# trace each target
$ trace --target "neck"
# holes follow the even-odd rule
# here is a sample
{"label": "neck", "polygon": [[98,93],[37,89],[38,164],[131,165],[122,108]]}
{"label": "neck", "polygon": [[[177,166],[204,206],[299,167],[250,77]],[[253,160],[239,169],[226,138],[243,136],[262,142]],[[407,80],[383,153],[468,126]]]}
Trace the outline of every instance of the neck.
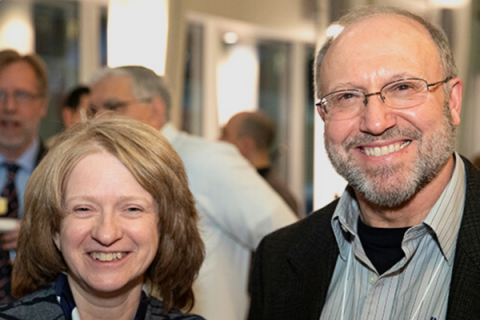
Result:
{"label": "neck", "polygon": [[124,289],[119,293],[111,293],[105,294],[92,292],[91,290],[86,291],[86,290],[71,280],[69,275],[69,281],[74,299],[81,319],[86,320],[114,319],[123,320],[130,320],[134,318],[138,308],[140,301],[143,282],[139,282],[129,286],[131,287]]}
{"label": "neck", "polygon": [[23,155],[33,143],[33,140],[25,146],[19,147],[10,147],[2,145],[0,145],[0,153],[4,158],[6,162],[14,162]]}
{"label": "neck", "polygon": [[265,168],[270,166],[270,160],[268,154],[261,152],[255,152],[249,156],[249,160],[252,165],[256,168],[258,169]]}
{"label": "neck", "polygon": [[416,193],[411,199],[395,207],[389,208],[379,206],[370,202],[364,198],[362,194],[355,192],[360,208],[360,216],[363,222],[371,227],[384,228],[400,228],[418,225],[424,220],[427,215],[447,186],[453,174],[455,161],[452,156],[436,177],[423,188]]}

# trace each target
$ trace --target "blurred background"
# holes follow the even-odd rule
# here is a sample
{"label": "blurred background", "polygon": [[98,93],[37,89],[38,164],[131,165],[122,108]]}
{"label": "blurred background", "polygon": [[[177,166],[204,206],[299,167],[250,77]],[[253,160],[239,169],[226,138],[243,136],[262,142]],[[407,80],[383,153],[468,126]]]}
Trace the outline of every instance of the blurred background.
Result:
{"label": "blurred background", "polygon": [[413,11],[426,17],[432,22],[443,27],[450,39],[460,73],[465,82],[462,122],[459,132],[457,150],[472,160],[480,151],[480,109],[480,0],[168,0],[0,0],[0,49],[13,48],[23,53],[36,52],[48,63],[51,93],[49,111],[41,126],[41,137],[45,139],[62,130],[60,118],[60,105],[65,93],[77,84],[88,84],[93,74],[103,66],[144,65],[165,76],[173,93],[172,121],[185,131],[211,139],[218,139],[222,127],[233,114],[247,110],[263,110],[275,121],[277,128],[274,157],[276,166],[280,174],[308,212],[325,205],[341,193],[346,183],[331,168],[323,147],[323,124],[315,110],[314,104],[312,67],[316,42],[324,41],[330,23],[353,7],[371,4],[389,4]]}

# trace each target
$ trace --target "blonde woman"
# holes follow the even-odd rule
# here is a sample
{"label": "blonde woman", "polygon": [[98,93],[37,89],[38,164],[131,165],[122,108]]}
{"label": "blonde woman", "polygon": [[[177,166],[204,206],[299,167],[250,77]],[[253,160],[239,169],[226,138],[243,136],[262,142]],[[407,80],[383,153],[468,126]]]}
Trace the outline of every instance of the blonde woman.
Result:
{"label": "blonde woman", "polygon": [[197,227],[197,214],[182,162],[169,144],[158,131],[137,121],[111,117],[103,117],[75,125],[60,136],[58,142],[49,152],[32,175],[27,185],[25,199],[25,215],[21,227],[17,257],[14,263],[12,293],[22,299],[0,309],[0,318],[17,319],[180,319],[197,320],[203,317],[181,313],[181,309],[191,309],[194,302],[192,286],[204,257],[204,248]]}

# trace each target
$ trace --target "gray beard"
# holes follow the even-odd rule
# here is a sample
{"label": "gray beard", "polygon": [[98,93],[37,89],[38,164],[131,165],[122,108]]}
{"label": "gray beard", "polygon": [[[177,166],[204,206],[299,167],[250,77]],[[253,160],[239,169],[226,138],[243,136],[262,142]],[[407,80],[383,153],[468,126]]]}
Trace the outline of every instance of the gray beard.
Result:
{"label": "gray beard", "polygon": [[[340,147],[334,145],[325,137],[325,144],[328,156],[337,173],[344,177],[352,188],[361,194],[370,202],[379,206],[391,208],[407,202],[421,189],[434,179],[443,168],[454,151],[456,138],[456,128],[453,124],[453,120],[447,102],[444,107],[445,120],[442,126],[434,132],[430,141],[424,141],[422,132],[412,129],[392,128],[380,136],[374,136],[367,134],[361,134],[348,140]],[[420,145],[416,159],[410,169],[404,163],[379,167],[373,169],[363,170],[358,167],[350,156],[346,158],[341,153],[339,149],[350,150],[352,146],[397,137],[399,136],[406,137],[413,141],[418,140]],[[389,182],[393,176],[397,176],[393,182]]]}

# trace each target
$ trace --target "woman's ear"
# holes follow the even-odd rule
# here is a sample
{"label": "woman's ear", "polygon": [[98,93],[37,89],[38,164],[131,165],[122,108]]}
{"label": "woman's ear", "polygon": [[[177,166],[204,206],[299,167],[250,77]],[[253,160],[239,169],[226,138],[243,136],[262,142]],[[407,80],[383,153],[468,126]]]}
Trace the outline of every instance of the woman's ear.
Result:
{"label": "woman's ear", "polygon": [[54,242],[58,250],[61,251],[60,238],[60,236],[58,232],[54,234],[53,239]]}

